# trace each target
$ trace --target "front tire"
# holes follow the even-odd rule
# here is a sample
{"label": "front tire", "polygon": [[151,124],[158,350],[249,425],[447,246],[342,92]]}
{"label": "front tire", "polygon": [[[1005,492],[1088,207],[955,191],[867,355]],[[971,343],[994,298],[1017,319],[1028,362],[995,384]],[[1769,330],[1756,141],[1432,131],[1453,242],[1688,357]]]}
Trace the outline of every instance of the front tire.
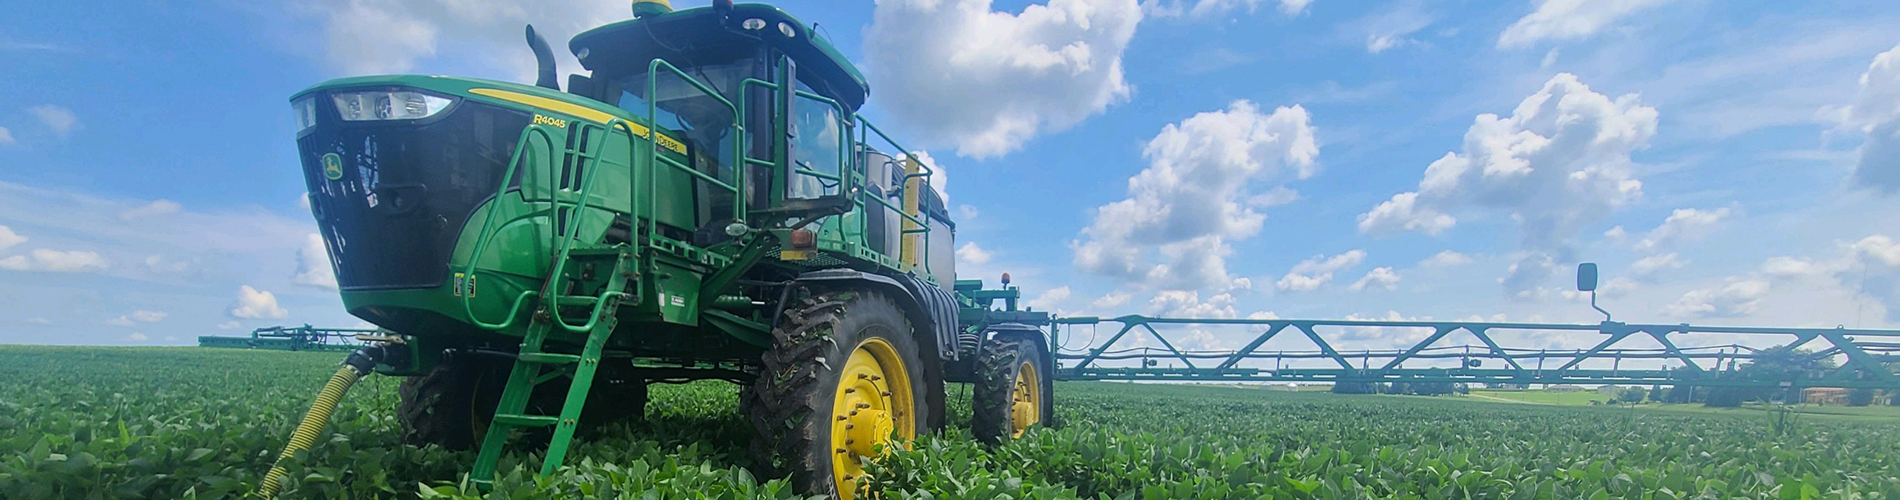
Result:
{"label": "front tire", "polygon": [[1049,426],[1053,423],[1053,375],[1038,342],[1018,336],[998,335],[983,345],[976,361],[977,379],[974,383],[972,429],[974,436],[987,443],[995,444],[1021,437],[1028,428],[1035,425]]}
{"label": "front tire", "polygon": [[[419,446],[432,444],[451,450],[469,450],[480,444],[497,408],[511,370],[508,359],[469,357],[452,358],[438,365],[425,375],[405,378],[398,387],[399,399],[398,415],[405,441]],[[646,381],[635,378],[623,378],[604,370],[593,386],[582,413],[582,425],[592,428],[624,420],[643,417],[648,394]],[[555,380],[537,387],[529,400],[528,412],[538,414],[558,414],[568,389],[566,380]]]}
{"label": "front tire", "polygon": [[479,443],[498,403],[508,375],[507,366],[476,359],[452,359],[436,366],[425,375],[404,378],[398,388],[399,400],[398,416],[407,442],[417,445],[435,445],[452,450],[467,450]]}
{"label": "front tire", "polygon": [[848,500],[856,497],[855,484],[864,477],[863,462],[879,455],[878,445],[899,446],[927,430],[929,413],[925,369],[910,325],[894,301],[881,293],[865,290],[828,291],[788,305],[773,332],[774,346],[764,354],[760,378],[742,394],[742,407],[757,432],[754,449],[759,463],[787,474],[801,493],[832,496]]}

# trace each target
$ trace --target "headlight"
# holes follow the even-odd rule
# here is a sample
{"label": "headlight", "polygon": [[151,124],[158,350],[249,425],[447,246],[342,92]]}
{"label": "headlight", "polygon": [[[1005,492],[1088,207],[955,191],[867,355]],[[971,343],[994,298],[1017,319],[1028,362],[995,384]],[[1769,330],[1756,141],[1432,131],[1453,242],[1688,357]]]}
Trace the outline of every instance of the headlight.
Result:
{"label": "headlight", "polygon": [[296,116],[298,131],[300,132],[314,126],[316,119],[315,96],[308,96],[293,101],[292,105]]}
{"label": "headlight", "polygon": [[367,91],[365,92],[339,92],[331,94],[340,115],[345,121],[397,120],[421,119],[439,113],[453,102],[449,99],[412,91]]}

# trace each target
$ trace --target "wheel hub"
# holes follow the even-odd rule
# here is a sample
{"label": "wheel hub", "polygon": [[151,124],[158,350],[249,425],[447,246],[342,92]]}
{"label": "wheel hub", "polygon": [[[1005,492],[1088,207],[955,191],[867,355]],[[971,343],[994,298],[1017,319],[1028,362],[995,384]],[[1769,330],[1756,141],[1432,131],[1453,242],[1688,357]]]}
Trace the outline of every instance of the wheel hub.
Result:
{"label": "wheel hub", "polygon": [[865,476],[863,462],[879,454],[878,445],[893,446],[893,438],[914,439],[916,434],[915,416],[910,414],[915,409],[908,370],[892,345],[881,338],[868,338],[850,353],[841,374],[834,400],[831,434],[832,471],[840,499],[854,499],[857,480]]}
{"label": "wheel hub", "polygon": [[887,442],[893,429],[891,413],[881,410],[863,410],[856,415],[847,418],[847,447],[848,453],[859,456],[872,456],[876,454],[875,445]]}
{"label": "wheel hub", "polygon": [[1010,421],[1012,438],[1020,438],[1030,426],[1040,421],[1041,387],[1038,373],[1033,362],[1025,361],[1020,365],[1012,393],[1012,399]]}

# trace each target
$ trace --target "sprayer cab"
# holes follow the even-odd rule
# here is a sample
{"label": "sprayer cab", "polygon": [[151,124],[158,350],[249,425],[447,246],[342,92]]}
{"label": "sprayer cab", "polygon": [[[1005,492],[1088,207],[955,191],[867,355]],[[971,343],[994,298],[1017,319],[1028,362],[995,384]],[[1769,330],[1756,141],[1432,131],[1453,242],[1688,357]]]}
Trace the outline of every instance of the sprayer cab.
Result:
{"label": "sprayer cab", "polygon": [[[653,116],[654,123],[680,132],[689,149],[708,152],[700,166],[730,176],[733,166],[744,162],[736,154],[776,166],[748,169],[746,205],[755,211],[798,217],[838,206],[842,190],[816,179],[844,177],[845,156],[851,154],[846,121],[867,100],[869,88],[862,74],[830,44],[790,14],[767,4],[724,4],[672,12],[643,1],[635,4],[636,18],[585,31],[574,38],[569,47],[592,76],[572,75],[567,91],[617,107],[636,116]],[[744,138],[725,125],[740,123]]]}

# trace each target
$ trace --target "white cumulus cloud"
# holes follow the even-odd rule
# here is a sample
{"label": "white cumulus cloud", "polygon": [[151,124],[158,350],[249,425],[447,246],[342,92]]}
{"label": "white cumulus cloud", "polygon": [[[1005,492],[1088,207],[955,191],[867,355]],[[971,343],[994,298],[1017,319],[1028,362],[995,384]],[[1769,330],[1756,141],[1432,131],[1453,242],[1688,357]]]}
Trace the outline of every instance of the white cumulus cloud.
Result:
{"label": "white cumulus cloud", "polygon": [[1048,289],[1026,301],[1027,305],[1039,310],[1054,310],[1060,305],[1067,301],[1072,294],[1071,290],[1067,285]]}
{"label": "white cumulus cloud", "polygon": [[1372,289],[1396,290],[1397,284],[1402,277],[1389,266],[1383,266],[1372,269],[1364,276],[1349,286],[1350,291],[1362,291]]}
{"label": "white cumulus cloud", "polygon": [[502,4],[474,3],[452,0],[316,0],[299,4],[297,8],[321,25],[326,41],[324,56],[334,69],[350,75],[408,73],[444,60],[477,64],[503,78],[533,79],[535,65],[523,35],[523,26],[531,23],[551,44],[562,74],[581,69],[576,59],[565,49],[567,40],[580,31],[632,17],[625,2],[526,2]]}
{"label": "white cumulus cloud", "polygon": [[876,3],[872,23],[865,33],[865,50],[881,104],[899,121],[922,133],[926,143],[953,144],[959,155],[978,158],[998,156],[1014,151],[1040,133],[1063,130],[1128,98],[1133,88],[1124,80],[1122,54],[1143,15],[1135,0],[1057,0],[1025,6],[1018,14],[993,9],[991,0],[882,0]]}
{"label": "white cumulus cloud", "polygon": [[1389,4],[1352,23],[1348,33],[1356,33],[1364,36],[1367,52],[1377,54],[1399,47],[1423,43],[1412,37],[1413,34],[1430,26],[1434,21],[1434,15],[1428,11],[1424,2],[1420,0],[1403,0]]}
{"label": "white cumulus cloud", "polygon": [[10,130],[5,127],[0,127],[0,145],[7,145],[14,144],[16,141]]}
{"label": "white cumulus cloud", "polygon": [[65,272],[73,273],[80,272],[97,272],[106,270],[109,266],[109,262],[97,253],[89,251],[63,251],[44,249],[36,249],[27,255],[17,255],[0,259],[0,269],[20,271]]}
{"label": "white cumulus cloud", "polygon": [[143,342],[148,340],[148,336],[139,332],[135,332],[130,334],[125,338],[129,341],[139,342]]}
{"label": "white cumulus cloud", "polygon": [[307,234],[304,243],[297,253],[298,269],[292,280],[294,284],[333,290],[338,288],[335,269],[324,240],[319,234]]}
{"label": "white cumulus cloud", "polygon": [[979,265],[988,263],[992,258],[991,252],[983,249],[974,242],[967,242],[956,250],[955,254],[957,261],[960,265]]}
{"label": "white cumulus cloud", "polygon": [[137,310],[132,312],[107,321],[108,324],[118,326],[131,326],[138,323],[152,323],[160,321],[167,317],[167,313],[161,311],[141,310]]}
{"label": "white cumulus cloud", "polygon": [[1884,235],[1872,235],[1848,245],[1849,257],[1847,264],[1837,266],[1836,278],[1845,286],[1857,285],[1862,292],[1885,307],[1889,320],[1900,319],[1900,243]]}
{"label": "white cumulus cloud", "polygon": [[1793,279],[1817,276],[1827,271],[1827,266],[1815,262],[1809,259],[1786,256],[1778,256],[1767,259],[1761,267],[1761,271],[1768,276],[1781,279]]}
{"label": "white cumulus cloud", "polygon": [[1250,238],[1258,232],[1266,216],[1256,209],[1265,202],[1257,197],[1286,197],[1271,188],[1257,194],[1251,185],[1272,183],[1292,175],[1303,178],[1314,175],[1319,148],[1308,113],[1300,106],[1280,107],[1269,114],[1243,99],[1223,110],[1199,113],[1179,123],[1166,125],[1143,149],[1150,166],[1128,179],[1127,198],[1097,208],[1093,221],[1071,245],[1077,267],[1086,271],[1164,288],[1226,289],[1240,286],[1238,279],[1228,275],[1224,262],[1231,249],[1228,242]]}
{"label": "white cumulus cloud", "polygon": [[288,311],[280,306],[274,294],[268,291],[259,290],[249,285],[242,285],[239,291],[236,302],[227,313],[232,317],[242,319],[280,319],[288,316]]}
{"label": "white cumulus cloud", "polygon": [[144,261],[148,270],[159,273],[181,273],[190,268],[191,264],[190,262],[171,260],[159,255],[149,255]]}
{"label": "white cumulus cloud", "polygon": [[1900,44],[1892,49],[1877,55],[1865,73],[1860,77],[1857,101],[1846,111],[1843,125],[1855,128],[1866,135],[1860,147],[1853,176],[1856,182],[1877,192],[1889,195],[1900,193]]}
{"label": "white cumulus cloud", "polygon": [[182,206],[175,202],[163,199],[158,199],[147,204],[122,211],[118,216],[122,219],[128,221],[150,217],[174,214],[182,211]]}
{"label": "white cumulus cloud", "polygon": [[40,121],[43,125],[56,134],[63,137],[81,128],[78,118],[74,112],[67,108],[55,105],[41,105],[28,108],[28,112]]}
{"label": "white cumulus cloud", "polygon": [[1282,14],[1295,15],[1302,13],[1314,0],[1148,0],[1142,3],[1143,10],[1150,15],[1157,17],[1183,17],[1206,18],[1240,12],[1252,13],[1263,4],[1273,4]]}
{"label": "white cumulus cloud", "polygon": [[1279,289],[1291,291],[1308,291],[1316,289],[1332,280],[1335,273],[1357,266],[1366,258],[1365,250],[1355,249],[1329,257],[1318,255],[1298,263],[1275,284]]}
{"label": "white cumulus cloud", "polygon": [[1512,48],[1528,46],[1544,40],[1557,41],[1585,39],[1619,22],[1644,11],[1667,3],[1673,0],[1540,0],[1535,10],[1511,24],[1500,35],[1496,45],[1500,48]]}
{"label": "white cumulus cloud", "polygon": [[28,238],[18,235],[10,228],[4,225],[0,225],[0,251],[6,250],[22,243],[26,242]]}
{"label": "white cumulus cloud", "polygon": [[1157,293],[1150,301],[1150,309],[1155,313],[1162,316],[1186,318],[1198,318],[1229,319],[1237,317],[1236,300],[1231,294],[1225,293],[1215,294],[1204,301],[1200,299],[1199,291],[1188,290],[1166,290]]}
{"label": "white cumulus cloud", "polygon": [[1099,309],[1110,309],[1127,304],[1132,298],[1131,294],[1120,292],[1110,292],[1091,302],[1092,306]]}
{"label": "white cumulus cloud", "polygon": [[1370,235],[1412,230],[1434,235],[1456,225],[1456,212],[1501,214],[1516,222],[1523,249],[1513,267],[1515,275],[1505,280],[1507,291],[1520,295],[1552,276],[1559,263],[1574,260],[1573,237],[1586,226],[1641,195],[1642,183],[1631,173],[1631,153],[1647,147],[1656,132],[1658,114],[1655,108],[1642,105],[1634,93],[1614,98],[1593,91],[1570,73],[1560,73],[1519,104],[1508,119],[1490,113],[1478,115],[1464,137],[1463,151],[1449,153],[1428,165],[1416,191],[1400,193],[1359,216],[1359,230]]}
{"label": "white cumulus cloud", "polygon": [[1445,250],[1420,261],[1419,265],[1423,267],[1443,268],[1452,267],[1468,264],[1473,260],[1470,257],[1462,253],[1450,250]]}
{"label": "white cumulus cloud", "polygon": [[1716,227],[1730,215],[1730,209],[1722,208],[1711,210],[1702,210],[1690,208],[1675,209],[1661,225],[1650,231],[1636,246],[1638,250],[1653,251],[1671,246],[1678,243],[1700,239],[1713,232]]}
{"label": "white cumulus cloud", "polygon": [[1704,318],[1728,318],[1744,316],[1755,312],[1771,287],[1767,280],[1751,279],[1732,279],[1722,285],[1689,291],[1675,303],[1665,307],[1665,312],[1671,315]]}
{"label": "white cumulus cloud", "polygon": [[1675,252],[1660,254],[1647,256],[1637,260],[1631,265],[1630,270],[1631,275],[1638,278],[1647,278],[1662,270],[1669,269],[1678,269],[1683,267],[1688,263]]}

